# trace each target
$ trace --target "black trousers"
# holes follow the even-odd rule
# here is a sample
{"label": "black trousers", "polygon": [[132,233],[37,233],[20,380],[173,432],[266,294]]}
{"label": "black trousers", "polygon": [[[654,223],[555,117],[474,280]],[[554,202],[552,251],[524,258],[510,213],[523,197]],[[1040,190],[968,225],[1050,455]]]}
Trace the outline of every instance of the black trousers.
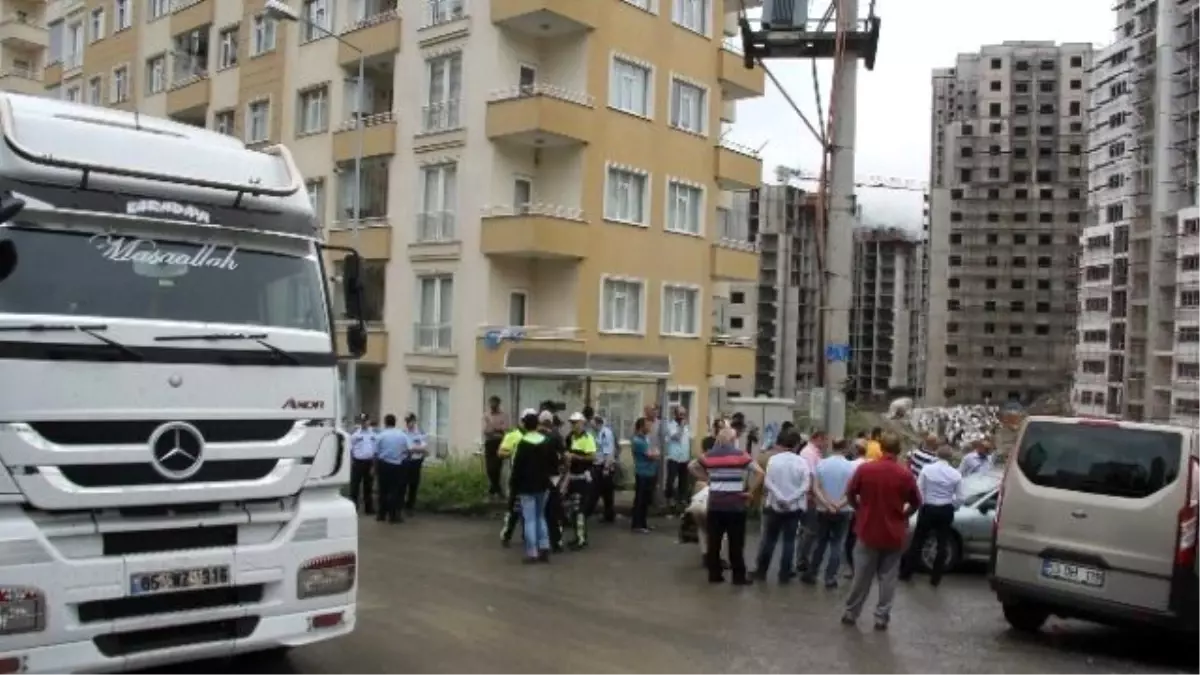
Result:
{"label": "black trousers", "polygon": [[380,461],[376,463],[377,484],[379,496],[378,520],[386,520],[397,521],[402,520],[400,510],[405,489],[405,467],[401,464],[392,464]]}
{"label": "black trousers", "polygon": [[679,462],[671,460],[666,460],[666,478],[664,490],[664,496],[668,504],[683,505],[691,498],[688,488],[689,478],[689,462]]}
{"label": "black trousers", "polygon": [[493,496],[498,496],[503,495],[501,481],[503,461],[499,454],[499,450],[502,438],[487,438],[484,442],[484,447],[485,467],[489,485],[489,494]]}
{"label": "black trousers", "polygon": [[631,529],[648,529],[648,513],[653,500],[657,475],[645,476],[637,475],[635,477]]}
{"label": "black trousers", "polygon": [[408,511],[414,511],[419,490],[424,459],[417,459],[415,460],[406,460],[403,465],[404,469],[404,483],[403,504],[404,508]]}
{"label": "black trousers", "polygon": [[853,512],[851,515],[849,527],[845,541],[845,546],[844,551],[845,559],[852,572],[854,569],[854,563],[853,554],[857,539],[855,532],[856,522]]}
{"label": "black trousers", "polygon": [[370,514],[375,512],[373,497],[373,471],[374,459],[352,459],[349,492],[349,496],[358,509],[360,503],[359,498],[361,493],[362,499],[361,503],[365,513]]}
{"label": "black trousers", "polygon": [[504,518],[501,534],[501,539],[502,543],[506,544],[510,542],[517,528],[518,524],[522,522],[522,519],[518,503],[518,496],[516,492],[510,490],[507,507]]}
{"label": "black trousers", "polygon": [[614,522],[616,517],[615,510],[615,483],[612,471],[606,471],[602,465],[594,465],[590,471],[592,478],[590,494],[585,504],[585,515],[590,518],[594,514],[598,502],[603,501],[603,521],[609,523]]}
{"label": "black trousers", "polygon": [[900,575],[902,579],[910,578],[919,565],[920,557],[928,537],[933,536],[936,540],[936,552],[932,566],[930,581],[935,585],[939,583],[943,574],[948,542],[952,534],[952,526],[956,508],[950,504],[943,505],[923,505],[918,512],[918,520],[908,547],[901,561]]}
{"label": "black trousers", "polygon": [[728,548],[729,560],[734,582],[743,583],[748,579],[744,553],[746,533],[747,515],[745,511],[715,511],[710,509],[706,515],[707,539],[707,564],[710,582],[723,580],[723,567],[721,559],[722,541],[728,537]]}

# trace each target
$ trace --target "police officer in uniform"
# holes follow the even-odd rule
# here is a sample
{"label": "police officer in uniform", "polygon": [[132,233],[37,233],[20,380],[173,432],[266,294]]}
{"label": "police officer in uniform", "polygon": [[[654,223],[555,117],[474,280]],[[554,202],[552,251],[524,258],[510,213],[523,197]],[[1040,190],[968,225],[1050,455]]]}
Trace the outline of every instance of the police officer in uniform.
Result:
{"label": "police officer in uniform", "polygon": [[589,501],[593,487],[592,471],[597,451],[595,440],[586,428],[586,419],[582,413],[575,412],[570,417],[571,430],[565,440],[568,465],[567,478],[564,492],[567,521],[574,531],[574,539],[570,545],[572,549],[579,550],[584,548],[588,545],[586,507]]}

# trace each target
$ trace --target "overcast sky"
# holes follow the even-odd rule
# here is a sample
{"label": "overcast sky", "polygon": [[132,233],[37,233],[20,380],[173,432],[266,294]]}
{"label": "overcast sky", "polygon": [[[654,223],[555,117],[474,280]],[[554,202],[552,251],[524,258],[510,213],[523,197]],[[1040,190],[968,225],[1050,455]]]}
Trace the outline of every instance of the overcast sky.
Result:
{"label": "overcast sky", "polygon": [[[933,68],[953,66],[957,53],[977,51],[982,45],[1014,40],[1109,43],[1116,20],[1109,0],[1007,0],[999,3],[976,0],[877,0],[876,12],[882,19],[881,36],[875,71],[868,72],[860,65],[858,79],[856,174],[861,177],[876,175],[924,181],[928,178],[929,156],[930,75]],[[737,124],[729,136],[754,148],[764,144],[764,168],[768,180],[774,182],[774,166],[781,164],[815,170],[819,169],[819,147],[778,90],[768,81],[766,97],[739,104]],[[920,229],[921,194],[859,189],[868,221]],[[768,60],[768,65],[814,125],[817,111],[810,61]],[[820,91],[824,107],[828,107],[831,66],[824,62],[818,69]],[[823,13],[827,0],[812,0],[816,14]]]}

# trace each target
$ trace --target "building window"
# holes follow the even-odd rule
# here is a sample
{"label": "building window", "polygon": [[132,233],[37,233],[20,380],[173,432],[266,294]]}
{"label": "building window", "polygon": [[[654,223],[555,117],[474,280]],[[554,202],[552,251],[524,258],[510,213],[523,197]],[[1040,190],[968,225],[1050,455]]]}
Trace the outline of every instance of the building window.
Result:
{"label": "building window", "polygon": [[114,33],[132,27],[132,15],[131,0],[114,0]]}
{"label": "building window", "polygon": [[465,0],[428,0],[426,7],[425,22],[422,28],[426,28],[466,18],[465,7]]}
{"label": "building window", "polygon": [[245,143],[256,143],[268,140],[269,134],[269,120],[270,106],[269,101],[261,100],[250,103],[247,107],[247,111],[245,128],[246,132]]}
{"label": "building window", "polygon": [[170,0],[150,0],[149,5],[149,9],[150,13],[149,18],[151,20],[160,18],[170,13]]}
{"label": "building window", "polygon": [[219,35],[220,44],[218,69],[222,69],[229,68],[237,65],[238,53],[238,28],[232,27],[221,31]]}
{"label": "building window", "polygon": [[276,49],[276,42],[277,20],[260,14],[252,18],[252,35],[251,56],[257,56]]}
{"label": "building window", "polygon": [[103,82],[101,76],[96,76],[89,81],[88,86],[88,91],[87,102],[92,105],[103,105],[102,95],[103,89]]}
{"label": "building window", "polygon": [[421,212],[418,217],[417,242],[452,241],[455,235],[457,192],[457,165],[453,163],[438,164],[421,168],[422,192]]}
{"label": "building window", "polygon": [[147,63],[146,69],[147,75],[147,93],[152,94],[161,93],[166,88],[166,60],[165,55],[161,55],[151,58]]}
{"label": "building window", "polygon": [[422,122],[422,132],[437,132],[460,128],[461,124],[460,113],[460,106],[462,83],[462,53],[456,52],[427,60],[427,69],[428,85],[425,110]]}
{"label": "building window", "polygon": [[449,431],[451,423],[450,388],[422,385],[415,385],[412,390],[412,394],[418,426],[426,435],[427,449],[437,457],[446,457],[449,452]]}
{"label": "building window", "polygon": [[127,101],[130,95],[129,88],[128,67],[122,66],[115,69],[112,76],[111,99],[111,103],[121,103]]}
{"label": "building window", "polygon": [[676,24],[702,35],[707,35],[709,31],[709,19],[710,13],[709,0],[674,0],[672,19]]}
{"label": "building window", "polygon": [[65,100],[72,102],[81,102],[81,88],[78,86],[73,86],[66,89],[65,94]]}
{"label": "building window", "polygon": [[696,337],[699,333],[699,291],[696,287],[668,284],[664,284],[662,298],[662,312],[661,335],[684,337]]}
{"label": "building window", "polygon": [[639,280],[607,277],[602,279],[601,311],[600,324],[602,332],[629,333],[644,333],[643,315],[644,309],[644,283]]}
{"label": "building window", "polygon": [[707,92],[702,87],[673,78],[671,84],[671,99],[670,124],[679,129],[699,134],[706,133]]}
{"label": "building window", "polygon": [[524,326],[528,325],[528,294],[524,291],[512,291],[509,293],[508,316],[508,326]]}
{"label": "building window", "polygon": [[308,42],[330,35],[329,14],[326,0],[305,0],[303,5],[302,36],[304,42]]}
{"label": "building window", "polygon": [[668,182],[667,191],[667,214],[666,231],[694,234],[701,234],[704,209],[704,190],[699,187],[682,183],[673,180]]}
{"label": "building window", "polygon": [[328,127],[328,110],[329,102],[327,85],[304,91],[299,94],[299,104],[297,125],[299,134],[307,134],[320,133],[326,131]]}
{"label": "building window", "polygon": [[605,219],[613,221],[642,225],[646,225],[648,221],[648,178],[646,174],[631,170],[611,167],[607,171],[607,182],[605,198]]}
{"label": "building window", "polygon": [[611,65],[610,80],[609,105],[616,109],[644,117],[652,117],[652,73],[650,68],[619,57],[614,57]]}
{"label": "building window", "polygon": [[449,276],[429,276],[419,278],[419,322],[416,329],[416,347],[418,351],[447,351],[451,349],[453,316],[453,278]]}
{"label": "building window", "polygon": [[67,29],[67,38],[65,46],[65,54],[63,67],[68,70],[81,67],[82,65],[85,37],[84,23],[80,22],[76,22],[69,25]]}
{"label": "building window", "polygon": [[94,42],[104,38],[105,32],[105,12],[103,8],[94,8],[89,15],[89,29],[90,41]]}
{"label": "building window", "polygon": [[226,111],[215,112],[213,120],[213,129],[221,133],[229,135],[235,135],[234,124],[234,110],[224,110]]}
{"label": "building window", "polygon": [[318,220],[323,225],[325,221],[326,193],[324,179],[314,179],[306,182],[306,187],[310,202]]}

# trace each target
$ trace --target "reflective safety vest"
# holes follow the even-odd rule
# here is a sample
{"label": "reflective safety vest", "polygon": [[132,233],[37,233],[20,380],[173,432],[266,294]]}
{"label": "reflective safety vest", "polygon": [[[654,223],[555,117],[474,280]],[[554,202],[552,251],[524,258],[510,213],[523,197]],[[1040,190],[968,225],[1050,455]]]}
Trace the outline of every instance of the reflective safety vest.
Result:
{"label": "reflective safety vest", "polygon": [[499,448],[500,455],[510,455],[515,452],[520,442],[525,436],[524,432],[518,429],[512,429],[503,435]]}
{"label": "reflective safety vest", "polygon": [[590,433],[585,432],[571,438],[569,451],[571,455],[569,472],[572,479],[582,479],[588,476],[588,472],[593,464],[597,449],[594,438]]}

